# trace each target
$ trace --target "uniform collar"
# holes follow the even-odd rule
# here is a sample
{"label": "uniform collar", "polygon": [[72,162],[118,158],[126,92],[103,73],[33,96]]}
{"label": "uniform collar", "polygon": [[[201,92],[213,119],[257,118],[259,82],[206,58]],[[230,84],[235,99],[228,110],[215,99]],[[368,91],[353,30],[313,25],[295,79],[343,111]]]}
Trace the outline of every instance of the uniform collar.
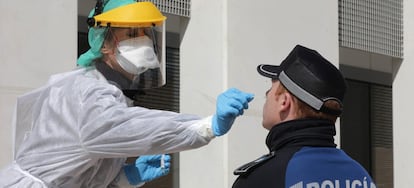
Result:
{"label": "uniform collar", "polygon": [[326,120],[314,119],[300,119],[283,122],[274,126],[270,131],[266,139],[266,144],[270,151],[275,151],[287,147],[300,147],[304,146],[325,147],[336,147],[336,145],[333,138],[336,133],[335,129],[335,125],[330,121]]}

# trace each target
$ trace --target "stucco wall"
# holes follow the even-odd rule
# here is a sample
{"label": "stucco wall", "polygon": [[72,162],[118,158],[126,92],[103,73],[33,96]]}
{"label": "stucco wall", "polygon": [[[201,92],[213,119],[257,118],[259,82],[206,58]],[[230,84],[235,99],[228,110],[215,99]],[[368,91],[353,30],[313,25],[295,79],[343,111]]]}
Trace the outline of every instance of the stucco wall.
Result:
{"label": "stucco wall", "polygon": [[0,124],[1,128],[0,137],[0,149],[2,153],[0,156],[0,168],[12,161],[12,115],[17,96],[23,93],[38,87],[46,82],[50,75],[56,73],[69,70],[75,67],[76,63],[77,41],[77,1],[53,0],[43,0],[41,1],[0,1],[0,21],[2,25],[0,33],[0,39],[2,46],[0,53],[0,64],[2,68],[0,70]]}
{"label": "stucco wall", "polygon": [[200,149],[180,153],[180,188],[201,187],[230,187],[236,178],[232,173],[235,168],[256,158],[267,152],[265,145],[266,130],[261,127],[262,108],[265,98],[265,92],[270,86],[270,81],[258,75],[256,71],[256,66],[262,63],[279,64],[296,44],[301,44],[316,49],[322,54],[338,65],[338,19],[337,2],[319,0],[310,2],[297,0],[291,1],[280,1],[214,0],[210,1],[194,0],[192,4],[192,14],[181,45],[181,111],[186,112],[193,112],[206,115],[214,112],[215,96],[229,87],[235,87],[255,94],[255,98],[246,114],[237,120],[229,134],[223,137],[216,138],[210,145]]}
{"label": "stucco wall", "polygon": [[414,90],[412,86],[414,67],[414,12],[412,11],[414,7],[414,1],[404,1],[404,58],[400,67],[395,67],[395,78],[393,84],[393,119],[394,163],[394,187],[399,188],[406,188],[413,187],[412,182],[412,169],[414,169],[414,164],[412,160],[414,158],[414,154],[413,150],[414,146],[413,136],[414,130],[412,113]]}

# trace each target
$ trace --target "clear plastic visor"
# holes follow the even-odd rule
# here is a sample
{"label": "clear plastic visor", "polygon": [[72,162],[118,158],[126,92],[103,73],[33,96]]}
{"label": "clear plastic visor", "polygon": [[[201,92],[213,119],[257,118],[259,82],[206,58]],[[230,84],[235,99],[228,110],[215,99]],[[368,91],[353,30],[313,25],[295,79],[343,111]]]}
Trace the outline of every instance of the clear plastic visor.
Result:
{"label": "clear plastic visor", "polygon": [[130,81],[130,84],[122,84],[121,89],[126,90],[141,90],[155,88],[163,86],[166,82],[165,77],[165,32],[164,24],[159,26],[124,28],[114,28],[112,27],[108,28],[106,41],[112,41],[115,48],[114,52],[116,62],[117,62],[122,70],[119,71]]}

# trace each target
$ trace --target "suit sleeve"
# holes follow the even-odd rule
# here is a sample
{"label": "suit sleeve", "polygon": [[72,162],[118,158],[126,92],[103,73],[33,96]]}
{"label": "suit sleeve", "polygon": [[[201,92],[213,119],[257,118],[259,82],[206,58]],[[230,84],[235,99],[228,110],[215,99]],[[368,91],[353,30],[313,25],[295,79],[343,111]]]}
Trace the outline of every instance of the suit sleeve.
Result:
{"label": "suit sleeve", "polygon": [[124,157],[153,154],[170,153],[201,147],[209,143],[214,136],[211,130],[211,117],[203,118],[193,115],[176,113],[168,111],[156,110],[152,110],[140,107],[128,107],[121,91],[111,85],[102,83],[83,87],[78,96],[79,104],[79,119],[78,123],[80,140],[83,146],[91,155],[95,155],[101,157]]}

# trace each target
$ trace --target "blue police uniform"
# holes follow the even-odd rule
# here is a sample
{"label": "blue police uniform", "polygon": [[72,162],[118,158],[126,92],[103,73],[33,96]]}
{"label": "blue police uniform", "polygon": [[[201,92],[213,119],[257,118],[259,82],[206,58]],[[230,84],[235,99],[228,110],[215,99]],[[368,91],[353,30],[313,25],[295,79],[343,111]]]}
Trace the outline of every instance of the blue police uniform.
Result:
{"label": "blue police uniform", "polygon": [[280,123],[272,128],[269,133],[266,140],[266,144],[270,150],[270,154],[264,156],[241,167],[234,172],[239,175],[232,188],[262,188],[266,187],[279,188],[374,188],[376,187],[372,179],[365,169],[357,162],[350,157],[342,150],[337,148],[334,142],[335,126],[331,121],[316,119],[299,119]]}

